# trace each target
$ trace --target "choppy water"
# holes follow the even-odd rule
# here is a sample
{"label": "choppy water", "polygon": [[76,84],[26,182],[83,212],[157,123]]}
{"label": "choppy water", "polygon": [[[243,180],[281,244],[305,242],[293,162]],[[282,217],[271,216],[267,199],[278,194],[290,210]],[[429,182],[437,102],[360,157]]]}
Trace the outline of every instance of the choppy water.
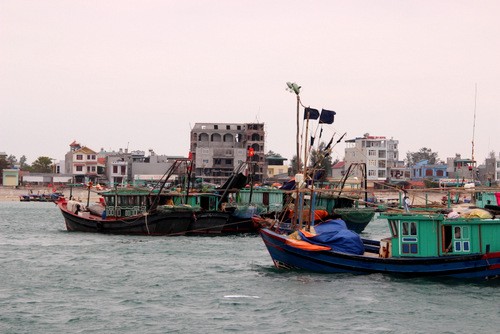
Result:
{"label": "choppy water", "polygon": [[[321,274],[279,271],[273,268],[271,260],[260,238],[256,236],[206,237],[131,237],[66,232],[62,217],[55,205],[50,203],[0,202],[0,333],[209,333],[232,332],[255,333],[332,333],[336,332],[399,333],[497,333],[500,327],[500,282],[469,283],[422,279],[403,279],[379,275],[362,276]],[[382,221],[374,220],[363,236],[384,236],[385,226]]]}

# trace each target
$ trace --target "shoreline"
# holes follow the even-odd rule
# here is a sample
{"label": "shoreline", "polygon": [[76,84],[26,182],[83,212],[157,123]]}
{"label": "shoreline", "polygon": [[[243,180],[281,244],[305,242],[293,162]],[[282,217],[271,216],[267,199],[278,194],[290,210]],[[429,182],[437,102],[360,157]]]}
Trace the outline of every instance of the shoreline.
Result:
{"label": "shoreline", "polygon": [[[30,194],[53,194],[52,187],[28,187],[16,188],[10,187],[0,186],[0,202],[11,202],[20,201],[20,196]],[[88,190],[84,189],[77,189],[73,188],[72,192],[72,196],[79,199],[83,200],[87,199],[88,195]],[[70,188],[66,188],[64,189],[57,189],[57,192],[62,192],[67,199],[70,195]],[[90,201],[94,202],[98,200],[99,195],[94,192],[90,192]]]}
{"label": "shoreline", "polygon": [[[20,196],[32,193],[35,194],[49,194],[53,193],[53,188],[40,186],[15,188],[11,187],[0,186],[0,202],[20,201]],[[408,193],[411,205],[425,205],[426,203],[429,205],[440,205],[441,203],[442,197],[446,195],[448,190],[440,192],[434,192],[430,190],[424,194],[422,190],[416,191],[409,190]],[[373,190],[369,192],[374,195],[378,200],[378,204],[398,203],[401,196],[402,199],[402,194],[397,191],[381,191]],[[83,188],[73,188],[71,192],[72,196],[77,199],[86,200],[88,196],[88,190]],[[99,194],[91,190],[90,195],[90,200],[93,202],[99,200]],[[67,199],[70,195],[70,188],[64,188],[62,189],[57,189],[58,192],[62,192]],[[468,192],[459,190],[456,192],[461,193],[461,198]],[[470,195],[466,196],[470,199]]]}

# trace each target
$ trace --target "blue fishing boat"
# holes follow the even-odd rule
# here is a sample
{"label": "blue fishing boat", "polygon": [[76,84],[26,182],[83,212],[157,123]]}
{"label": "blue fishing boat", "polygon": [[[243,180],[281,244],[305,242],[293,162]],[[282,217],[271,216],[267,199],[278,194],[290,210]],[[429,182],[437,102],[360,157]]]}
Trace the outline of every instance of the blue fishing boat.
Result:
{"label": "blue fishing boat", "polygon": [[[426,276],[440,276],[460,278],[497,278],[500,274],[500,219],[487,214],[450,218],[442,214],[418,214],[386,213],[379,217],[387,220],[390,236],[380,240],[373,240],[344,237],[346,230],[331,228],[321,229],[314,234],[304,230],[298,231],[299,239],[280,234],[268,228],[261,229],[260,234],[277,268],[300,269],[324,273],[347,273],[362,274],[381,273],[401,275],[409,277]],[[357,245],[353,248],[345,248],[353,243]]]}
{"label": "blue fishing boat", "polygon": [[[268,219],[262,223],[266,225],[259,232],[276,268],[307,270],[322,273],[339,273],[368,274],[377,273],[397,275],[408,277],[428,276],[479,279],[496,278],[500,276],[500,219],[484,209],[473,209],[459,214],[455,212],[446,215],[437,213],[386,212],[378,217],[387,221],[389,232],[388,236],[380,240],[363,239],[356,233],[348,228],[341,218],[318,217],[316,213],[315,200],[318,191],[314,188],[314,179],[306,166],[295,178],[296,184],[291,205],[294,211],[285,226],[281,221]],[[299,157],[299,123],[300,89],[299,85],[288,83],[289,89],[297,94],[297,157]],[[312,113],[306,108],[305,119],[309,120]],[[304,154],[306,162],[308,149]],[[299,162],[296,170],[301,170]],[[303,146],[308,147],[307,139]]]}

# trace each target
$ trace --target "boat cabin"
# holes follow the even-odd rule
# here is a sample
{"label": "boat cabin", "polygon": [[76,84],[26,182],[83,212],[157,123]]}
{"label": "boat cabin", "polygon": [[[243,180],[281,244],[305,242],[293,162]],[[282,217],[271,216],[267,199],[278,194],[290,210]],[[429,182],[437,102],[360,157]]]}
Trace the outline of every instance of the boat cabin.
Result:
{"label": "boat cabin", "polygon": [[240,189],[236,196],[236,200],[237,204],[247,205],[252,204],[260,205],[267,208],[269,212],[270,211],[278,211],[282,210],[285,196],[285,194],[282,190],[276,189],[258,189]]}
{"label": "boat cabin", "polygon": [[190,206],[194,208],[199,208],[204,211],[218,211],[220,195],[213,193],[192,193],[188,194],[187,199],[185,194],[180,193],[171,196],[174,205],[186,205]]}
{"label": "boat cabin", "polygon": [[484,208],[488,206],[495,206],[500,207],[500,192],[488,191],[478,191],[474,193],[475,200],[475,204],[477,207]]}
{"label": "boat cabin", "polygon": [[500,251],[500,241],[498,237],[500,229],[500,221],[492,219],[468,218],[447,219],[443,214],[420,215],[386,214],[380,217],[388,220],[391,237],[381,240],[380,257],[428,257],[475,254]]}
{"label": "boat cabin", "polygon": [[145,212],[150,209],[151,206],[156,195],[152,195],[148,190],[130,189],[119,189],[100,193],[104,200],[106,216],[109,217],[125,217],[137,215]]}

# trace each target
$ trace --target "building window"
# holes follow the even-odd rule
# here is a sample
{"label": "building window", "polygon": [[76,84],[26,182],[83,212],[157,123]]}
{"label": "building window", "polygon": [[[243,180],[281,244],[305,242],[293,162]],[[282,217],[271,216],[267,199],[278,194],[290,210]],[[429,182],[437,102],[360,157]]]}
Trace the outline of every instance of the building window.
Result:
{"label": "building window", "polygon": [[114,174],[118,173],[118,166],[114,165],[116,166],[113,166],[113,172]]}
{"label": "building window", "polygon": [[377,165],[376,160],[369,160],[369,161],[368,165],[372,167],[376,167]]}
{"label": "building window", "polygon": [[231,126],[230,125],[226,125],[226,129],[229,130],[231,129]]}
{"label": "building window", "polygon": [[368,170],[368,176],[375,176],[376,174],[375,175],[375,170]]}
{"label": "building window", "polygon": [[76,166],[76,171],[80,172],[83,171],[83,166]]}
{"label": "building window", "polygon": [[378,163],[378,167],[381,168],[386,168],[386,161],[384,160],[379,160]]}
{"label": "building window", "polygon": [[379,170],[378,173],[378,177],[381,178],[385,178],[386,176],[386,171],[384,170]]}
{"label": "building window", "polygon": [[218,129],[218,125],[214,125],[214,129],[218,130],[216,129]]}
{"label": "building window", "polygon": [[77,155],[76,156],[76,160],[83,160],[83,155],[79,154]]}
{"label": "building window", "polygon": [[369,156],[376,156],[376,150],[369,150],[368,153]]}

